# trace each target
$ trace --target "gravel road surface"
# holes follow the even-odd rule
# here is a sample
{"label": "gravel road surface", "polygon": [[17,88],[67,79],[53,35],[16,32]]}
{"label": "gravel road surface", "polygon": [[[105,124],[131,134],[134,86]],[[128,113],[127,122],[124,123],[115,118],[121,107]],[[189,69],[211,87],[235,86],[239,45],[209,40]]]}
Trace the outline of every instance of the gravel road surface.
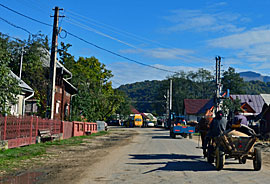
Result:
{"label": "gravel road surface", "polygon": [[246,184],[253,183],[269,183],[270,179],[269,169],[264,167],[263,167],[261,171],[253,171],[253,165],[251,160],[247,160],[247,164],[239,164],[237,160],[231,159],[226,161],[224,169],[220,171],[216,171],[215,167],[207,162],[202,156],[202,150],[197,148],[198,144],[196,140],[186,139],[179,137],[172,139],[169,137],[168,132],[162,129],[150,128],[134,128],[139,134],[133,137],[133,139],[131,143],[113,150],[101,161],[94,164],[82,174],[82,178],[75,183],[85,184],[90,183],[106,184],[109,183],[117,184],[121,183],[134,184],[145,183],[149,184],[156,183],[208,183],[242,183]]}

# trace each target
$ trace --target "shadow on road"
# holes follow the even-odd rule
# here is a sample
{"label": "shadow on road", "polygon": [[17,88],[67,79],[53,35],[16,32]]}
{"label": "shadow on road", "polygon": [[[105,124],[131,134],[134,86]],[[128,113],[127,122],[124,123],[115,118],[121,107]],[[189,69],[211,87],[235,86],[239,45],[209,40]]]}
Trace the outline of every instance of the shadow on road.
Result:
{"label": "shadow on road", "polygon": [[[165,164],[165,166],[142,173],[145,174],[152,172],[159,171],[209,171],[216,170],[214,166],[204,161],[198,160],[202,158],[201,156],[193,155],[188,155],[168,154],[139,154],[137,155],[129,155],[132,157],[129,159],[145,160],[143,161],[150,160],[152,161],[155,160],[165,159],[170,160],[177,159],[181,161],[173,161],[165,162],[167,161],[161,162],[154,162],[134,163],[129,163],[127,164],[138,165],[156,165]],[[184,162],[180,160],[185,159]],[[188,162],[187,159],[191,159]]]}
{"label": "shadow on road", "polygon": [[162,136],[152,136],[152,139],[172,139],[170,136],[166,135]]}
{"label": "shadow on road", "polygon": [[145,160],[149,160],[166,159],[197,159],[202,158],[202,156],[194,155],[188,155],[172,154],[130,154],[131,158],[129,159]]}
{"label": "shadow on road", "polygon": [[172,138],[168,135],[163,135],[161,136],[152,136],[152,139],[186,139],[180,136],[175,137],[177,138]]}
{"label": "shadow on road", "polygon": [[156,129],[153,131],[164,132],[169,132],[169,130],[165,129]]}

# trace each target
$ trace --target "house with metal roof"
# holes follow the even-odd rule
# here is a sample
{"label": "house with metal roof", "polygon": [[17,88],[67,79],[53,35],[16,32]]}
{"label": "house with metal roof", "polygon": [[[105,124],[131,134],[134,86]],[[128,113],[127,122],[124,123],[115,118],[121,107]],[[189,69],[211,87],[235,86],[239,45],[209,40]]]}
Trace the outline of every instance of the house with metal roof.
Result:
{"label": "house with metal roof", "polygon": [[234,94],[230,95],[230,98],[233,100],[239,99],[241,104],[241,108],[244,112],[243,111],[243,115],[248,116],[255,116],[261,113],[262,109],[263,106],[265,102],[264,101],[263,97],[260,95],[242,95],[244,94],[238,95],[239,94],[233,95]]}
{"label": "house with metal roof", "polygon": [[[63,65],[57,60],[56,65],[56,72],[55,87],[54,108],[53,119],[62,120],[66,120],[69,118],[71,111],[71,100],[73,96],[77,93],[77,88],[72,85],[69,81],[72,77],[72,73]],[[42,58],[41,56],[42,66],[45,67],[49,68],[50,66],[50,55],[49,51],[41,47],[43,54]],[[37,111],[36,104],[36,100],[34,99],[29,99],[27,102],[28,106],[27,111],[30,113],[36,113],[32,111]]]}
{"label": "house with metal roof", "polygon": [[205,115],[206,111],[212,107],[214,105],[213,100],[214,99],[184,99],[184,111],[185,119],[188,121],[199,121],[200,118]]}
{"label": "house with metal roof", "polygon": [[26,100],[27,100],[34,96],[34,90],[27,84],[11,71],[10,70],[10,75],[14,78],[19,82],[19,86],[21,89],[21,93],[17,96],[18,100],[17,104],[13,105],[11,105],[11,115],[17,116],[21,116],[25,114],[25,108]]}

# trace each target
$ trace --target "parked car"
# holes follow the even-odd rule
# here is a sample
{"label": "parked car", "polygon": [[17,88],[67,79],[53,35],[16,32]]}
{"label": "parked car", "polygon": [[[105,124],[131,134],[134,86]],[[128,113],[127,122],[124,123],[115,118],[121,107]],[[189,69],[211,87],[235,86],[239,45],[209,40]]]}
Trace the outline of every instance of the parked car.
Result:
{"label": "parked car", "polygon": [[109,126],[121,126],[121,124],[120,120],[110,120],[108,123]]}
{"label": "parked car", "polygon": [[147,127],[154,127],[156,125],[152,122],[151,121],[147,122]]}

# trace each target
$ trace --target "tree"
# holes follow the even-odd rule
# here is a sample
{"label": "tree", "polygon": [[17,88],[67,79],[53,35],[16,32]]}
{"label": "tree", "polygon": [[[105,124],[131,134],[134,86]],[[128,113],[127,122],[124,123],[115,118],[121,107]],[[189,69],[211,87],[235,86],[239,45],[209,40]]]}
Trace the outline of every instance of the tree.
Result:
{"label": "tree", "polygon": [[75,97],[73,102],[73,113],[72,115],[73,119],[80,119],[84,118],[88,120],[88,121],[105,120],[111,116],[117,109],[120,105],[123,100],[121,96],[114,89],[113,91],[112,85],[109,79],[113,76],[110,70],[107,70],[104,64],[100,63],[95,57],[87,58],[80,57],[78,61],[73,63],[71,67],[71,70],[73,74],[72,82],[78,89],[78,93]]}
{"label": "tree", "polygon": [[18,85],[18,81],[14,78],[12,77],[10,73],[10,69],[8,66],[11,59],[11,55],[8,51],[9,44],[9,40],[7,36],[0,34],[0,84],[0,110],[1,114],[5,114],[10,112],[10,104],[14,105],[15,104],[17,103],[17,95],[20,94],[20,88]]}
{"label": "tree", "polygon": [[229,89],[231,94],[245,94],[245,84],[243,78],[241,78],[239,73],[236,73],[234,68],[230,67],[229,66],[228,71],[223,72],[222,85],[223,83],[223,88],[224,90]]}

